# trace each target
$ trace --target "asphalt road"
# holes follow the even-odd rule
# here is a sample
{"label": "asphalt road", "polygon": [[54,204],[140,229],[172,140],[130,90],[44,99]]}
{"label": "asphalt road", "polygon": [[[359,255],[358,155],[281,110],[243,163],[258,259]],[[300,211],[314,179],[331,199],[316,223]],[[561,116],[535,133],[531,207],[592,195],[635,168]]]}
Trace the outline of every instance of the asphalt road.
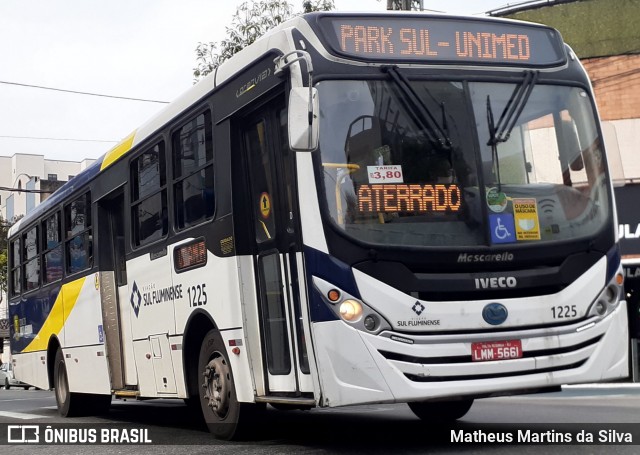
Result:
{"label": "asphalt road", "polygon": [[[23,427],[30,431],[37,425],[42,440],[48,425],[60,434],[74,430],[80,438],[93,428],[99,441],[101,429],[136,429],[139,435],[152,440],[154,444],[80,445],[12,444],[10,454],[45,453],[49,455],[72,453],[113,454],[129,453],[158,455],[165,454],[230,453],[236,454],[271,453],[464,453],[551,453],[574,454],[595,453],[640,453],[640,387],[619,385],[604,387],[591,386],[566,388],[560,393],[478,400],[467,415],[451,428],[420,422],[405,405],[378,405],[286,412],[269,409],[266,418],[261,422],[253,440],[241,442],[217,441],[209,435],[197,417],[192,415],[182,401],[167,400],[127,401],[114,400],[110,412],[102,416],[67,419],[58,416],[52,391],[0,390],[0,440],[6,441],[10,424],[13,432]],[[576,442],[580,434],[593,437],[593,444],[579,446]],[[633,444],[609,445],[631,437]],[[608,445],[596,445],[602,437]],[[542,446],[536,444],[541,438],[546,444]],[[503,442],[510,434],[511,441]],[[528,444],[515,446],[520,441]]]}

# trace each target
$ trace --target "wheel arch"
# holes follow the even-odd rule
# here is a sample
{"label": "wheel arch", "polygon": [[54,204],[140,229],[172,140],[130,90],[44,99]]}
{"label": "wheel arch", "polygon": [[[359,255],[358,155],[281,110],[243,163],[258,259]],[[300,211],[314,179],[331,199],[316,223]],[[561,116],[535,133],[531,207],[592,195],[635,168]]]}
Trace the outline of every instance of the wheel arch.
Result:
{"label": "wheel arch", "polygon": [[47,350],[47,373],[49,385],[49,389],[53,389],[54,385],[54,375],[55,359],[57,350],[61,348],[61,344],[57,336],[54,335],[50,338]]}
{"label": "wheel arch", "polygon": [[183,362],[186,388],[189,397],[194,397],[198,395],[198,380],[197,369],[201,343],[207,333],[213,329],[217,329],[217,326],[211,316],[203,310],[198,309],[190,316],[185,327],[183,339]]}

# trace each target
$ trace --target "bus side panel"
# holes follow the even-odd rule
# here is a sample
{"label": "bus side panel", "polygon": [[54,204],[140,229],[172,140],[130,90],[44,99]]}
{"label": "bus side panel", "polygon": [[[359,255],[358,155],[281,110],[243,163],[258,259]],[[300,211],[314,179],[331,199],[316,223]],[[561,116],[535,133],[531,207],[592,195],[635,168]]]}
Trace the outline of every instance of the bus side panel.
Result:
{"label": "bus side panel", "polygon": [[[82,283],[78,280],[72,284],[78,283],[79,289],[67,286],[63,287],[64,307],[64,323],[60,338],[63,348],[81,346],[100,345],[104,351],[104,335],[99,287],[96,274],[87,276]],[[78,290],[77,297],[74,295]]]}
{"label": "bus side panel", "polygon": [[83,279],[72,282],[73,286],[66,285],[63,289],[64,305],[64,323],[60,336],[67,370],[70,392],[105,394],[109,394],[111,389],[110,378],[107,363],[99,287],[97,276],[92,274]]}
{"label": "bus side panel", "polygon": [[240,401],[248,402],[253,401],[254,387],[256,395],[261,396],[267,394],[264,376],[264,366],[262,354],[262,342],[257,301],[257,292],[255,282],[255,276],[253,272],[253,256],[237,256],[239,292],[237,299],[238,304],[242,303],[244,322],[243,326],[245,330],[245,346],[244,351],[247,356],[247,375],[240,377],[234,368],[234,375],[237,384],[246,384],[244,388],[236,387],[237,396]]}
{"label": "bus side panel", "polygon": [[305,246],[307,246],[328,254],[328,248],[322,227],[323,225],[319,207],[318,192],[316,188],[316,184],[312,161],[312,154],[308,153],[296,153],[296,159],[298,178],[298,192],[300,211],[300,219]]}
{"label": "bus side panel", "polygon": [[394,398],[378,366],[356,330],[346,326],[342,321],[331,321],[312,324],[316,356],[323,396],[322,406],[338,406],[356,404],[391,402]]}
{"label": "bus side panel", "polygon": [[169,342],[171,349],[170,353],[175,377],[176,391],[178,398],[188,398],[189,396],[187,390],[186,384],[184,380],[185,376],[185,367],[183,363],[183,352],[182,348],[183,344],[183,336],[179,335],[179,336],[170,337]]}
{"label": "bus side panel", "polygon": [[[245,326],[242,313],[240,287],[237,257],[220,258],[208,252],[206,266],[180,273],[176,272],[173,253],[171,255],[174,288],[180,287],[182,298],[175,301],[176,333],[184,333],[186,323],[193,312],[199,309],[208,313],[221,333],[225,343],[226,350],[234,375],[238,400],[242,402],[254,402],[254,390],[253,379],[250,374],[248,354],[249,340],[245,338],[245,333],[240,328]],[[241,340],[240,352],[237,356],[231,352],[229,340]],[[176,376],[179,387],[184,387],[184,373]],[[252,332],[247,330],[246,335],[259,337],[259,330]],[[243,286],[249,286],[254,289],[253,279],[248,283],[243,283]],[[256,308],[256,304],[249,304],[249,308]],[[255,289],[250,298],[255,298]],[[172,249],[178,248],[179,244],[175,244]],[[260,360],[259,349],[256,359]]]}
{"label": "bus side panel", "polygon": [[39,388],[46,390],[50,388],[48,375],[46,367],[46,352],[39,351],[41,352],[33,352],[17,354],[13,354],[14,370],[14,376],[21,381]]}
{"label": "bus side panel", "polygon": [[171,263],[167,254],[151,261],[149,253],[127,261],[127,280],[130,294],[128,300],[133,310],[131,314],[131,324],[133,340],[147,339],[149,335],[164,334],[171,335],[175,334],[174,323],[174,306],[176,302],[176,291],[171,285]]}
{"label": "bus side panel", "polygon": [[[201,309],[210,314],[218,329],[222,330],[243,326],[242,314],[240,306],[240,300],[237,264],[237,257],[221,258],[208,252],[206,265],[198,268],[180,273],[176,273],[172,253],[171,256],[174,288],[180,289],[181,298],[175,299],[175,333],[183,333],[187,322],[190,316],[196,309]],[[170,250],[177,248],[180,244],[175,244]],[[186,238],[185,242],[191,241]]]}
{"label": "bus side panel", "polygon": [[138,385],[138,377],[133,346],[132,323],[132,315],[134,311],[130,302],[130,292],[127,284],[118,288],[118,302],[121,322],[120,326],[122,341],[122,354],[124,363],[125,385]]}
{"label": "bus side panel", "polygon": [[111,387],[110,378],[105,349],[103,345],[93,345],[91,346],[80,346],[63,348],[63,353],[67,370],[69,389],[71,392],[95,394],[111,394]]}
{"label": "bus side panel", "polygon": [[236,355],[230,352],[230,344],[237,344],[237,340],[245,340],[245,332],[241,329],[227,330],[221,332],[225,345],[233,373],[235,382],[237,400],[240,402],[254,402],[254,393],[253,380],[248,360],[248,349],[239,346],[240,353]]}

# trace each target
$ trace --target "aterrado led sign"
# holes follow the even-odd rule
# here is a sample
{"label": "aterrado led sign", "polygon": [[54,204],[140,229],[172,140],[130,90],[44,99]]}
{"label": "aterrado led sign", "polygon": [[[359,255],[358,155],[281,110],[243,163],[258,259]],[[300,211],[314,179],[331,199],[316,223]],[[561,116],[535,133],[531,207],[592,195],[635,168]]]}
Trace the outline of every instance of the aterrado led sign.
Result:
{"label": "aterrado led sign", "polygon": [[409,18],[345,18],[325,17],[320,20],[331,46],[338,54],[363,59],[395,61],[404,60],[427,60],[431,62],[501,64],[511,64],[537,66],[550,66],[564,63],[566,58],[561,37],[558,32],[551,28],[534,25],[522,25],[486,20],[465,20],[446,18],[425,17]]}
{"label": "aterrado led sign", "polygon": [[452,184],[366,184],[358,186],[358,210],[362,213],[414,213],[418,212],[435,213],[448,213],[457,212],[461,205],[461,196],[459,186]]}

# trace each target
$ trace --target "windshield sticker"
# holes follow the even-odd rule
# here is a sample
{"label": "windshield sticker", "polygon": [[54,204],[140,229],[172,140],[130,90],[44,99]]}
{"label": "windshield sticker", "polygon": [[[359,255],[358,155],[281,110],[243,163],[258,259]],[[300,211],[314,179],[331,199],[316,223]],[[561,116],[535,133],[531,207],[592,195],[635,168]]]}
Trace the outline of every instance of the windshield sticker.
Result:
{"label": "windshield sticker", "polygon": [[369,184],[388,183],[404,183],[402,169],[401,165],[380,165],[378,166],[367,166],[368,180]]}
{"label": "windshield sticker", "polygon": [[539,222],[536,199],[532,198],[522,198],[520,199],[513,199],[513,209],[515,220],[517,240],[522,240],[526,241],[531,240],[540,240],[540,231]]}
{"label": "windshield sticker", "polygon": [[417,184],[407,185],[383,184],[375,184],[371,185],[361,185],[358,189],[358,211],[367,213],[384,212],[457,212],[461,205],[461,192],[457,185],[433,185],[427,184],[423,185]]}
{"label": "windshield sticker", "polygon": [[496,188],[488,188],[486,198],[488,206],[490,210],[496,213],[502,213],[506,208],[508,204],[508,199],[505,193],[501,192]]}
{"label": "windshield sticker", "polygon": [[506,213],[501,215],[494,214],[490,214],[489,217],[491,233],[491,239],[493,244],[516,243],[516,232],[513,215]]}

